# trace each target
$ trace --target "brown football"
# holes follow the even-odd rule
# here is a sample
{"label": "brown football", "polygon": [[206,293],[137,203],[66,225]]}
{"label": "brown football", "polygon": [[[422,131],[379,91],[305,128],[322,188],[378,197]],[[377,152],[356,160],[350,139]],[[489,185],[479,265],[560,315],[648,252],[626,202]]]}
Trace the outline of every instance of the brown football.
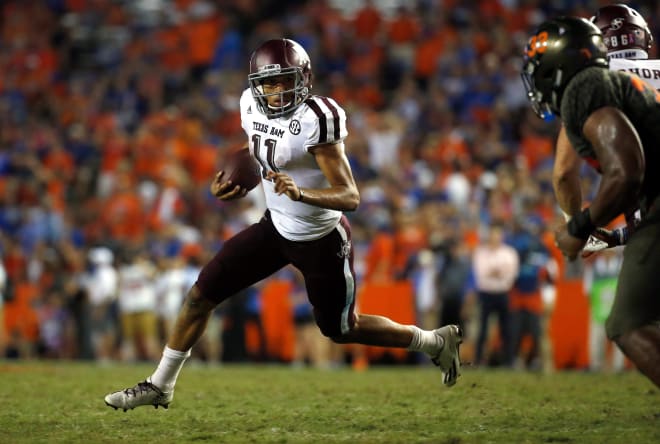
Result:
{"label": "brown football", "polygon": [[229,154],[226,159],[226,163],[224,167],[226,181],[231,181],[233,185],[238,185],[245,188],[249,191],[256,187],[261,181],[260,167],[256,160],[251,156],[248,148],[243,148]]}

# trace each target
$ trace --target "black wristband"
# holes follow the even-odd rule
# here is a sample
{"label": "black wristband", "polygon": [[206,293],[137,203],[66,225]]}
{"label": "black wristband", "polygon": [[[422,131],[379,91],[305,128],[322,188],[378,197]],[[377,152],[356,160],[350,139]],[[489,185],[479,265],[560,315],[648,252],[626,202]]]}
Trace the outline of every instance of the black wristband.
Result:
{"label": "black wristband", "polygon": [[297,200],[298,201],[302,202],[304,194],[302,188],[299,188],[299,196]]}
{"label": "black wristband", "polygon": [[591,219],[590,212],[589,208],[586,208],[571,218],[567,225],[567,230],[570,235],[580,239],[587,240],[591,234],[596,228]]}

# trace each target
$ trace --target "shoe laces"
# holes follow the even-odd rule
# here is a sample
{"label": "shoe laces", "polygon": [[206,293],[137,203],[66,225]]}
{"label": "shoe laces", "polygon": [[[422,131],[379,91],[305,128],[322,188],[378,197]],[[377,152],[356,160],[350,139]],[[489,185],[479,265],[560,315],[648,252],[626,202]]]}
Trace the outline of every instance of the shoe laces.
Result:
{"label": "shoe laces", "polygon": [[124,392],[127,396],[131,396],[135,397],[143,393],[147,393],[151,391],[155,391],[159,395],[163,395],[162,391],[155,386],[151,383],[145,380],[145,381],[139,383],[134,387],[125,389]]}

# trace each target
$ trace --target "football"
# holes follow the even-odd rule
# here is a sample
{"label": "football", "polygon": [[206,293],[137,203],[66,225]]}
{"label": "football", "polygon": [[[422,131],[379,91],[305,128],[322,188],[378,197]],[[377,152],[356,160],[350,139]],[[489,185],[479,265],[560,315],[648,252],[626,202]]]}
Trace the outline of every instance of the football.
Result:
{"label": "football", "polygon": [[260,166],[251,155],[248,148],[243,148],[228,154],[224,168],[226,181],[232,181],[232,184],[241,186],[249,191],[256,187],[261,182]]}

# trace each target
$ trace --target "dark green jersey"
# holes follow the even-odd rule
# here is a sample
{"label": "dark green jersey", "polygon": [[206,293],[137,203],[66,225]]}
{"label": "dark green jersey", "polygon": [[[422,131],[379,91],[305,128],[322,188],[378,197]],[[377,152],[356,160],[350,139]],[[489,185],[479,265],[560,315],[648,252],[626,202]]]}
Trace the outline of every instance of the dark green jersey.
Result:
{"label": "dark green jersey", "polygon": [[600,165],[591,144],[584,136],[582,130],[587,118],[595,111],[603,107],[615,107],[624,113],[638,132],[644,149],[646,169],[639,204],[643,215],[648,211],[648,207],[660,193],[660,120],[660,94],[635,75],[626,72],[612,71],[602,68],[592,67],[579,72],[569,83],[563,95],[561,106],[561,115],[569,139],[579,155],[600,172]]}

